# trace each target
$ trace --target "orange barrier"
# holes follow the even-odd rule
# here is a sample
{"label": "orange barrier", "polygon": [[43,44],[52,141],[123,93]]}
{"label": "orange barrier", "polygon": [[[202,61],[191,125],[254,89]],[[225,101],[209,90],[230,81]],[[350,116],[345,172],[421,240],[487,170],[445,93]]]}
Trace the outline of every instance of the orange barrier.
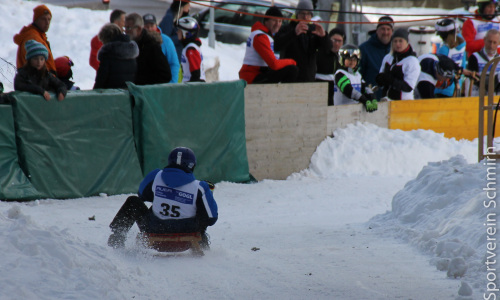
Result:
{"label": "orange barrier", "polygon": [[[432,130],[438,133],[444,133],[444,137],[451,138],[473,140],[478,137],[478,117],[479,101],[478,97],[466,97],[462,98],[447,98],[409,101],[394,101],[390,102],[389,113],[389,128],[407,131],[419,129],[427,129]],[[500,136],[500,121],[496,125],[495,136]]]}

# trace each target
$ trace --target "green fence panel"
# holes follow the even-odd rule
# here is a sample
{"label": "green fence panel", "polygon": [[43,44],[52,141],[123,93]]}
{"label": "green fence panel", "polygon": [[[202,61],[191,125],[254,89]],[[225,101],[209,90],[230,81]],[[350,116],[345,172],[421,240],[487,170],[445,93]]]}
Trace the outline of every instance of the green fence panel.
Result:
{"label": "green fence panel", "polygon": [[250,180],[246,147],[244,109],[244,81],[234,81],[230,82],[206,83],[171,84],[144,86],[129,85],[129,91],[135,99],[134,114],[134,129],[139,158],[145,174],[156,168],[166,167],[168,154],[174,147],[183,146],[193,149],[197,157],[198,164],[195,170],[196,178],[218,182],[222,181],[245,182]]}
{"label": "green fence panel", "polygon": [[39,198],[40,194],[34,187],[22,171],[19,165],[18,158],[15,136],[14,121],[12,107],[9,105],[0,105],[0,200],[30,200]]}
{"label": "green fence panel", "polygon": [[15,92],[13,96],[15,100],[13,104],[21,167],[30,177],[31,182],[44,198],[76,198],[97,195],[101,193],[112,194],[135,193],[142,178],[142,174],[134,144],[131,99],[128,91],[118,90],[108,90],[104,91],[82,91],[70,92],[64,101],[58,102],[53,94],[51,101],[45,101],[41,96]]}

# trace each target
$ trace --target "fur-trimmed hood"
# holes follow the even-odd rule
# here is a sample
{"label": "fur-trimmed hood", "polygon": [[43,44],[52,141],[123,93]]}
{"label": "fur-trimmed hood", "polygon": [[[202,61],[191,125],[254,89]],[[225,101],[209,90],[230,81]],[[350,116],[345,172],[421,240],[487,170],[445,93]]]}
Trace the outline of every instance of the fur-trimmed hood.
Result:
{"label": "fur-trimmed hood", "polygon": [[161,32],[155,31],[154,31],[148,31],[147,33],[155,40],[160,44],[164,41],[162,41]]}
{"label": "fur-trimmed hood", "polygon": [[101,48],[98,53],[98,59],[102,61],[102,58],[131,59],[135,59],[139,54],[139,50],[138,46],[135,41],[116,40],[111,42],[104,44]]}

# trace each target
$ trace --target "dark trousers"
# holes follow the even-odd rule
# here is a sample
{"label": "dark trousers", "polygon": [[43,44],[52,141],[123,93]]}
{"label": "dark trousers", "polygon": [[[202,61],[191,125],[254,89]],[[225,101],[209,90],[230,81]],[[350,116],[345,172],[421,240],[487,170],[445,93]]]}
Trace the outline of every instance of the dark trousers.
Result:
{"label": "dark trousers", "polygon": [[141,232],[146,230],[147,214],[149,213],[149,209],[143,201],[136,196],[129,196],[118,212],[113,220],[109,226],[113,232],[118,233],[127,233],[136,221]]}
{"label": "dark trousers", "polygon": [[289,83],[296,82],[298,75],[298,71],[299,71],[297,67],[293,65],[290,65],[278,70],[272,70],[268,68],[262,73],[256,76],[253,82],[254,83]]}
{"label": "dark trousers", "polygon": [[193,222],[193,219],[170,220],[170,221],[155,220],[155,222],[151,222],[150,218],[151,212],[145,203],[136,196],[129,196],[114,218],[109,226],[114,233],[126,234],[136,222],[141,232],[166,233],[193,232],[197,231],[205,234],[208,224],[201,224],[197,221]]}

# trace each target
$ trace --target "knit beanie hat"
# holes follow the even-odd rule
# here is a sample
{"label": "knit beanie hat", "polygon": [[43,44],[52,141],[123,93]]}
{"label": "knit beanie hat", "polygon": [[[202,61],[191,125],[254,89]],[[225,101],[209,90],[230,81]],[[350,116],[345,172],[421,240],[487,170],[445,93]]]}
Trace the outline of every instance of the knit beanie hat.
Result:
{"label": "knit beanie hat", "polygon": [[395,30],[392,36],[392,39],[397,38],[402,38],[406,40],[408,43],[408,30],[405,28],[399,28]]}
{"label": "knit beanie hat", "polygon": [[29,40],[24,44],[26,51],[26,57],[25,55],[26,60],[30,60],[33,57],[40,55],[44,56],[45,60],[49,59],[48,58],[48,51],[46,47],[42,44],[34,40]]}
{"label": "knit beanie hat", "polygon": [[313,6],[311,1],[309,0],[300,0],[296,8],[296,12],[298,13],[300,11],[307,11],[312,12],[313,10]]}
{"label": "knit beanie hat", "polygon": [[48,14],[52,16],[51,12],[48,8],[48,7],[43,4],[38,6],[33,9],[34,12],[33,17],[33,22],[34,22],[40,17],[46,14]]}
{"label": "knit beanie hat", "polygon": [[394,20],[389,16],[383,16],[379,18],[377,26],[377,30],[380,26],[386,25],[391,27],[392,30],[394,25]]}
{"label": "knit beanie hat", "polygon": [[283,15],[280,10],[280,9],[275,6],[272,6],[267,10],[265,14],[266,16],[283,17]]}

